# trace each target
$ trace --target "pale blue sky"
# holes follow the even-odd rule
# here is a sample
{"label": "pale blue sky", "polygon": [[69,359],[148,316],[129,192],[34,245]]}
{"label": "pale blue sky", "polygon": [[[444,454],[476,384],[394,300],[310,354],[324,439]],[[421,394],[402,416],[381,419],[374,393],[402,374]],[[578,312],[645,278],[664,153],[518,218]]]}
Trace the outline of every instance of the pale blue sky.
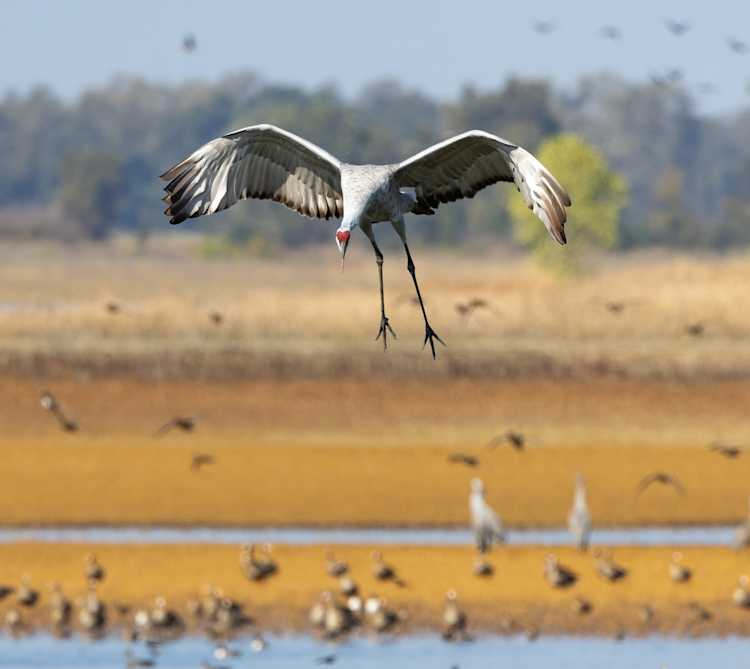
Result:
{"label": "pale blue sky", "polygon": [[[750,3],[736,0],[714,0],[704,3],[669,0],[611,2],[538,0],[529,3],[464,0],[380,0],[368,3],[351,0],[276,1],[224,0],[128,0],[116,3],[104,0],[3,0],[0,4],[0,91],[25,91],[34,84],[46,83],[65,96],[74,95],[84,87],[105,82],[116,74],[136,74],[153,80],[175,82],[189,77],[214,78],[239,69],[252,68],[267,79],[313,86],[335,81],[346,94],[356,92],[367,80],[392,75],[431,94],[449,98],[467,81],[483,87],[495,86],[510,73],[551,77],[558,85],[567,85],[583,74],[607,69],[637,80],[674,67],[683,68],[690,83],[713,82],[718,92],[701,100],[705,110],[728,110],[750,103],[745,87],[750,77],[750,53],[741,57],[729,51],[725,40],[730,35],[750,41]],[[687,19],[694,28],[683,38],[672,37],[662,24],[668,17]],[[560,28],[545,38],[537,36],[530,27],[534,18],[557,20]],[[605,23],[619,26],[624,36],[621,42],[604,41],[597,33]],[[198,51],[188,56],[180,51],[181,37],[189,31],[198,37]]]}

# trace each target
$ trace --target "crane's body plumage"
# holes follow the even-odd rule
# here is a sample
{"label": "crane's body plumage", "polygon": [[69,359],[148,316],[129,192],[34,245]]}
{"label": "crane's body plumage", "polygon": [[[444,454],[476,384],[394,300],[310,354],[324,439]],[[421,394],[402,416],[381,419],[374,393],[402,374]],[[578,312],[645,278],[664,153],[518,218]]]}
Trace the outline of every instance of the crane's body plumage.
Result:
{"label": "crane's body plumage", "polygon": [[566,241],[564,226],[571,201],[563,187],[540,162],[524,149],[491,134],[477,130],[467,132],[434,145],[400,163],[385,165],[356,165],[344,163],[320,147],[283,129],[265,123],[241,129],[209,142],[161,175],[166,182],[165,213],[173,224],[228,208],[241,199],[272,199],[310,218],[342,218],[335,240],[344,257],[353,228],[359,227],[372,243],[378,264],[381,290],[381,334],[385,345],[388,332],[392,332],[385,313],[382,285],[382,256],[372,231],[372,224],[389,221],[403,242],[407,257],[407,267],[413,279],[424,317],[426,330],[425,343],[429,342],[435,356],[433,339],[441,341],[429,325],[416,278],[414,264],[407,244],[404,217],[407,213],[431,215],[440,204],[474,196],[482,188],[501,181],[514,183],[532,212],[542,221],[552,237],[563,245]]}
{"label": "crane's body plumage", "polygon": [[498,516],[485,500],[483,483],[478,479],[472,479],[471,484],[471,491],[469,497],[469,506],[472,528],[475,534],[476,545],[480,553],[488,552],[494,542],[501,543],[506,539],[502,523]]}

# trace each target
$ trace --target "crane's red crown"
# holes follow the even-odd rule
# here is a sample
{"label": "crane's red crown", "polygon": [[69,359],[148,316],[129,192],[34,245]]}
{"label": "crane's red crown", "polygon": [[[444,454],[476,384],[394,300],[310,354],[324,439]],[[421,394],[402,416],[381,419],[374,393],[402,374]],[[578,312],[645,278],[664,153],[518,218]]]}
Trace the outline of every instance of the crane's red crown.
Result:
{"label": "crane's red crown", "polygon": [[350,232],[348,231],[342,231],[340,230],[336,232],[336,236],[337,240],[341,243],[343,243],[347,242],[350,238]]}

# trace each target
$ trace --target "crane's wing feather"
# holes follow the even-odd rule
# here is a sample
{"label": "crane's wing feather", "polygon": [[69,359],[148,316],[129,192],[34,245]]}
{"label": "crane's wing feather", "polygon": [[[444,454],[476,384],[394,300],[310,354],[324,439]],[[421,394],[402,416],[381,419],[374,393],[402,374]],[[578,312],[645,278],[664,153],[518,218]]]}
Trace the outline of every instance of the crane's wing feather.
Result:
{"label": "crane's wing feather", "polygon": [[326,219],[343,216],[343,198],[340,173],[340,162],[330,154],[314,144],[278,127],[265,124],[243,128],[208,142],[182,161],[166,171],[161,178],[167,181],[165,201],[168,205],[165,213],[174,225],[186,219],[220,211],[245,198],[270,199],[283,204],[306,216]]}
{"label": "crane's wing feather", "polygon": [[572,206],[570,197],[553,175],[528,151],[491,134],[476,129],[449,139],[428,148],[399,164],[394,174],[395,181],[401,188],[413,188],[416,200],[413,213],[431,213],[439,204],[472,197],[484,187],[502,181],[515,183],[530,210],[542,221],[552,237],[563,245],[566,241],[564,226],[567,219],[566,207]]}

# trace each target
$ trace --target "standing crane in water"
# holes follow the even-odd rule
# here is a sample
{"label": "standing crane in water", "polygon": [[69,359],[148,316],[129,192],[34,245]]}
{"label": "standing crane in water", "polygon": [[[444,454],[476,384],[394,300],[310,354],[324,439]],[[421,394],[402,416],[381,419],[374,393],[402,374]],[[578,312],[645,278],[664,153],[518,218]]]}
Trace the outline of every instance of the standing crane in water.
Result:
{"label": "standing crane in water", "polygon": [[388,335],[396,336],[386,315],[383,285],[383,255],[374,237],[373,224],[389,222],[401,240],[425,325],[424,347],[428,342],[434,359],[435,341],[445,344],[429,323],[406,235],[405,214],[433,215],[440,204],[471,197],[485,187],[501,181],[514,183],[530,209],[544,224],[552,237],[561,244],[566,244],[564,226],[571,201],[566,191],[547,169],[528,151],[508,141],[479,130],[472,130],[438,143],[399,163],[386,165],[355,165],[344,163],[311,142],[273,125],[261,124],[234,131],[207,143],[164,173],[166,213],[172,224],[226,209],[243,198],[271,199],[312,218],[342,218],[334,237],[343,262],[353,230],[359,228],[369,240],[374,250],[379,276],[381,316],[377,339],[382,338],[385,350]]}

